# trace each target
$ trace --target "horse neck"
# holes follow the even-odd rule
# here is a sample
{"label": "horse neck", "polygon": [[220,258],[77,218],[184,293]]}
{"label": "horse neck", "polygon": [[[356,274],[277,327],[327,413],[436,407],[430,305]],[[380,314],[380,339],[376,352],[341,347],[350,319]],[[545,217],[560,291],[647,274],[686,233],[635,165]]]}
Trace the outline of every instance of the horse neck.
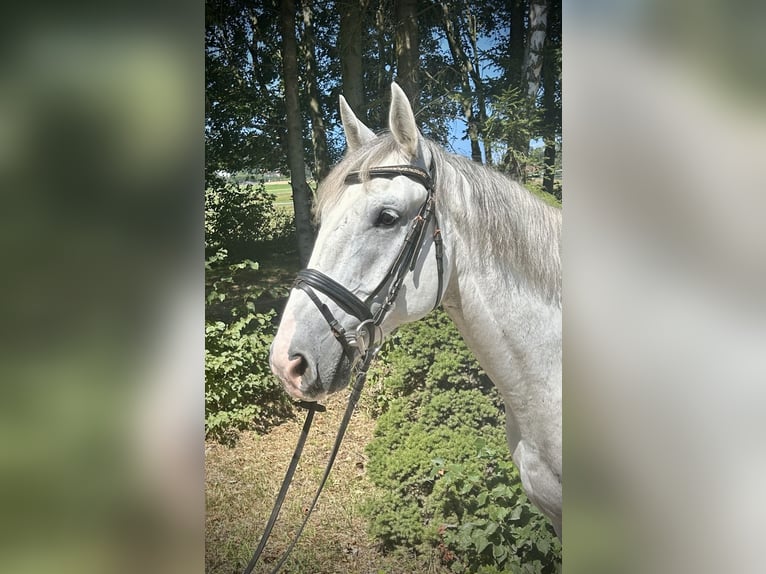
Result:
{"label": "horse neck", "polygon": [[[453,256],[452,277],[445,293],[444,307],[500,392],[506,403],[516,414],[522,436],[534,417],[560,417],[560,409],[544,408],[543,402],[560,401],[561,385],[561,309],[559,296],[545,292],[513,259],[500,256],[487,257],[488,248],[475,244],[475,233],[461,233],[459,226],[466,221],[457,222],[444,213],[449,222]],[[530,233],[528,226],[514,225],[506,233]],[[524,221],[525,214],[521,213],[516,222]],[[558,246],[550,246],[557,254]],[[540,409],[534,407],[539,403]]]}

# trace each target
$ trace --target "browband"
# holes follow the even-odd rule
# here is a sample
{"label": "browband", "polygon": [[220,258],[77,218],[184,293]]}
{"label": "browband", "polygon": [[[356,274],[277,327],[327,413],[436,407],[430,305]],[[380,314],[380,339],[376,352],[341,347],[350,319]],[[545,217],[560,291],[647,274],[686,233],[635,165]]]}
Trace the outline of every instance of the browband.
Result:
{"label": "browband", "polygon": [[[403,175],[416,180],[420,183],[430,192],[433,188],[433,181],[431,176],[425,169],[410,165],[398,165],[394,166],[389,166],[369,168],[366,173],[369,177],[377,177],[392,178]],[[348,174],[344,180],[347,185],[363,183],[362,172],[356,171]]]}

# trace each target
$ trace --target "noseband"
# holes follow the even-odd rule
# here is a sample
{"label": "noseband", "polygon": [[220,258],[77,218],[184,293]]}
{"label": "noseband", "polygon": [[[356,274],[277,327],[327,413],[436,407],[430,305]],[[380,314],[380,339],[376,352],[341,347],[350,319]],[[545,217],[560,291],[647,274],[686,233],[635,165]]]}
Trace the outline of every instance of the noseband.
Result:
{"label": "noseband", "polygon": [[[426,230],[433,220],[434,226],[433,236],[437,266],[438,283],[434,309],[440,304],[443,287],[443,249],[440,231],[434,209],[434,181],[426,170],[409,165],[369,168],[368,177],[394,178],[400,176],[409,177],[425,187],[427,196],[418,213],[411,222],[402,247],[383,278],[369,296],[363,301],[345,287],[317,269],[306,269],[299,271],[294,286],[304,291],[320,311],[329,325],[332,332],[343,348],[345,355],[353,361],[356,350],[363,355],[370,349],[380,345],[382,341],[381,324],[394,304],[407,273],[413,271],[424,244]],[[318,291],[326,296],[345,312],[357,318],[360,322],[353,334],[349,334],[313,290]],[[363,183],[361,172],[350,172],[344,181],[348,185]],[[373,302],[387,286],[388,290],[382,304],[373,312]]]}

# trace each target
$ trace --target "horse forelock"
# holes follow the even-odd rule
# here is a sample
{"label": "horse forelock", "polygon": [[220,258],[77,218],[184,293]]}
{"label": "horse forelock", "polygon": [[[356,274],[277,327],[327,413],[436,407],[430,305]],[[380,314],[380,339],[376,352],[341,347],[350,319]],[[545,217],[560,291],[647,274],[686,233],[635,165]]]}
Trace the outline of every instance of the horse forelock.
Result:
{"label": "horse forelock", "polygon": [[[480,262],[488,252],[521,274],[532,287],[547,299],[560,303],[561,285],[560,237],[561,231],[561,210],[548,205],[508,177],[461,156],[447,153],[435,142],[424,140],[424,146],[430,154],[434,172],[436,200],[458,225],[473,254]],[[322,214],[337,204],[347,187],[345,180],[350,173],[359,171],[364,181],[369,169],[381,165],[400,150],[391,133],[384,133],[352,152],[348,152],[320,184],[314,209],[315,220],[321,222]]]}
{"label": "horse forelock", "polygon": [[385,160],[399,151],[398,145],[390,133],[383,133],[356,150],[347,152],[339,163],[333,168],[325,179],[320,184],[318,188],[313,213],[316,222],[321,224],[322,214],[336,205],[347,187],[345,180],[350,173],[359,172],[363,181],[367,179],[369,169],[380,165]]}

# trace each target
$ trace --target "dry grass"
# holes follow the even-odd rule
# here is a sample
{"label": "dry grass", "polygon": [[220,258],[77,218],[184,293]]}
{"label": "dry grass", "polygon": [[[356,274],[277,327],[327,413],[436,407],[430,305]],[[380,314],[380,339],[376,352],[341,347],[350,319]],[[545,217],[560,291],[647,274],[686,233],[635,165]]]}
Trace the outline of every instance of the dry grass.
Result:
{"label": "dry grass", "polygon": [[[301,410],[296,420],[277,426],[267,435],[244,432],[234,448],[211,442],[206,443],[206,483],[207,505],[206,532],[206,572],[213,574],[234,574],[242,571],[259,540],[290,459],[303,422]],[[367,523],[360,510],[361,504],[377,493],[365,475],[367,458],[363,449],[371,439],[375,423],[364,410],[356,409],[327,484],[300,540],[282,571],[303,574],[357,573],[362,574],[423,572],[441,574],[449,571],[431,557],[416,556],[403,553],[383,555],[367,534]],[[267,572],[287,546],[303,517],[303,510],[310,502],[320,479],[345,407],[347,394],[343,392],[327,401],[327,412],[317,414],[299,466],[268,545],[255,572]]]}

